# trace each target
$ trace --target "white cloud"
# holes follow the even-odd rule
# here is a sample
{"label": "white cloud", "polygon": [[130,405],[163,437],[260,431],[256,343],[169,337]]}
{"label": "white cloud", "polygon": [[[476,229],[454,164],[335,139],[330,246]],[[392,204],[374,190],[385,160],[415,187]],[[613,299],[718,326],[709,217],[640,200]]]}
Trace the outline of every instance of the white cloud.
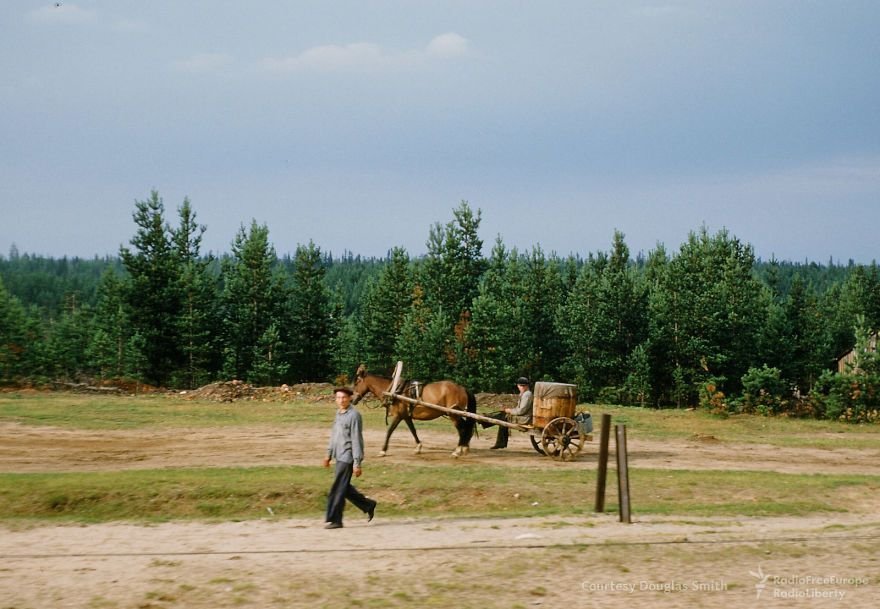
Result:
{"label": "white cloud", "polygon": [[378,45],[367,43],[355,43],[344,45],[324,45],[313,47],[295,56],[279,58],[265,58],[262,63],[264,68],[274,71],[331,71],[351,69],[359,69],[375,67],[390,60]]}
{"label": "white cloud", "polygon": [[220,53],[201,53],[182,60],[175,61],[173,66],[176,70],[186,72],[211,72],[220,70],[227,66],[232,62],[232,58],[228,55]]}
{"label": "white cloud", "polygon": [[433,59],[445,59],[461,57],[468,53],[468,40],[459,35],[451,32],[436,37],[430,41],[424,49],[397,51],[388,51],[377,44],[364,42],[341,45],[321,45],[310,48],[299,54],[287,57],[272,57],[263,59],[260,64],[263,69],[276,72],[312,71],[318,72],[333,71],[364,71],[412,66]]}
{"label": "white cloud", "polygon": [[449,32],[438,36],[431,40],[426,49],[427,56],[446,58],[451,58],[460,57],[468,54],[469,50],[469,44],[467,39],[453,32]]}
{"label": "white cloud", "polygon": [[51,3],[28,13],[27,17],[30,21],[40,23],[54,23],[79,25],[84,24],[90,24],[96,22],[98,17],[96,12],[92,10],[82,8],[75,4],[63,3]]}

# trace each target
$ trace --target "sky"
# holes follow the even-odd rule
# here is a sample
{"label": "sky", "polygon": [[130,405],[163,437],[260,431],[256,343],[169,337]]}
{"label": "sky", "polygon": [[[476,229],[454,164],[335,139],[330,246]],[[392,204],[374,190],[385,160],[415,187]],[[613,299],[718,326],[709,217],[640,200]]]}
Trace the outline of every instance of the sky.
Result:
{"label": "sky", "polygon": [[581,255],[610,249],[615,229],[622,232],[633,255],[662,245],[673,254],[694,230],[729,231],[766,260],[869,263],[880,257],[880,2],[839,0],[563,1],[439,0],[63,1],[4,0],[0,6],[0,256],[11,250],[55,257],[116,255],[135,233],[134,206],[158,190],[171,225],[186,197],[206,230],[202,251],[228,252],[237,232],[254,221],[269,228],[270,241],[282,256],[311,241],[326,253],[380,256],[401,245],[413,256],[424,254],[431,225],[448,223],[462,200],[481,213],[480,233],[487,253],[498,236],[508,248]]}

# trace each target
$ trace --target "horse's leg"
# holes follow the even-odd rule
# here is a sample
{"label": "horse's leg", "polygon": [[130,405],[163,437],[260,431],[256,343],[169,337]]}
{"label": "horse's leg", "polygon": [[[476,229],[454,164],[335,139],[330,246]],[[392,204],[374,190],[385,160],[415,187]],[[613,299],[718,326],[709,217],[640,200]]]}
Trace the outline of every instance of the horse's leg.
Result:
{"label": "horse's leg", "polygon": [[469,450],[469,437],[466,439],[466,431],[465,431],[467,420],[458,417],[454,415],[449,415],[459,435],[459,440],[458,445],[451,455],[456,458],[467,454]]}
{"label": "horse's leg", "polygon": [[[475,425],[475,421],[469,417],[457,417],[453,415],[451,417],[459,434],[459,445],[451,456],[456,457],[468,454],[469,450],[469,444],[472,437]],[[467,396],[468,401],[466,408],[467,412],[472,413],[476,413],[476,399],[472,392],[468,391]]]}
{"label": "horse's leg", "polygon": [[401,416],[398,414],[394,416],[392,421],[388,426],[384,443],[382,450],[378,454],[378,456],[382,457],[386,456],[391,436],[396,428],[399,424],[401,420]]}
{"label": "horse's leg", "polygon": [[410,417],[405,417],[404,420],[408,427],[415,441],[416,445],[414,452],[414,454],[420,454],[422,449],[422,444],[419,438],[412,418]]}

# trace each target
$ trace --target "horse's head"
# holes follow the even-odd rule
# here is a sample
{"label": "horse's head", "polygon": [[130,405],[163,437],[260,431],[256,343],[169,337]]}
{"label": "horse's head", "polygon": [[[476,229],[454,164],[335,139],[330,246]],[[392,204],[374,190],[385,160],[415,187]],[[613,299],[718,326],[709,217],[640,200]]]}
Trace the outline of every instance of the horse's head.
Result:
{"label": "horse's head", "polygon": [[355,375],[354,390],[353,388],[354,393],[352,401],[352,404],[356,404],[371,390],[366,380],[367,374],[367,370],[365,364],[360,364],[357,369]]}

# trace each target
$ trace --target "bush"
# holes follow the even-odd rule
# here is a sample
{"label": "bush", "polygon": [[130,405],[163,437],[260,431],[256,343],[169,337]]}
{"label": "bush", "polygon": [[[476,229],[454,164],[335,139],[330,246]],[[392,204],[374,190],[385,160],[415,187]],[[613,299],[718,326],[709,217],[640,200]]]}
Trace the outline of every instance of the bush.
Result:
{"label": "bush", "polygon": [[880,422],[880,375],[860,372],[834,373],[827,371],[819,377],[810,397],[811,402],[815,404],[816,410],[829,419],[858,423],[869,423]]}
{"label": "bush", "polygon": [[717,378],[709,378],[701,388],[699,392],[699,401],[700,407],[715,415],[727,416],[731,410],[731,404],[726,397],[723,391],[718,388],[723,379]]}
{"label": "bush", "polygon": [[789,410],[788,389],[779,369],[765,365],[760,368],[751,367],[741,379],[743,387],[743,397],[738,403],[742,412],[766,415],[780,414]]}

